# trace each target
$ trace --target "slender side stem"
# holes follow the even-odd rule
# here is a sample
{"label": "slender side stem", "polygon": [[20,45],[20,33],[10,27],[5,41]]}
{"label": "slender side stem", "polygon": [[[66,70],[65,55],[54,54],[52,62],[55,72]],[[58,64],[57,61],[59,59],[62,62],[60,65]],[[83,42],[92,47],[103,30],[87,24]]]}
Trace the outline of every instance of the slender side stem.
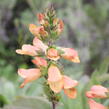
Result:
{"label": "slender side stem", "polygon": [[56,109],[56,106],[55,102],[52,102],[52,109]]}

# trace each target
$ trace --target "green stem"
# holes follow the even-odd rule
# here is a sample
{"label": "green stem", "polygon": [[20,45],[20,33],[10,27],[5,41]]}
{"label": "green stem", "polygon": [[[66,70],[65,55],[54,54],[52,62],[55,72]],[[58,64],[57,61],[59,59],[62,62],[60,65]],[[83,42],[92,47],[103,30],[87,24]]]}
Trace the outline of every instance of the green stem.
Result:
{"label": "green stem", "polygon": [[56,105],[54,101],[52,101],[52,109],[56,109]]}

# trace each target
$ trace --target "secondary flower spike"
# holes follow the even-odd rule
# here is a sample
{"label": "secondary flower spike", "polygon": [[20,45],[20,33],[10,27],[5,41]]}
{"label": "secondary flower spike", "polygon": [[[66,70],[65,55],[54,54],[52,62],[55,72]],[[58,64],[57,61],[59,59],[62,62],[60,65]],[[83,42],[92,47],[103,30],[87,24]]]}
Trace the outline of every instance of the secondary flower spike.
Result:
{"label": "secondary flower spike", "polygon": [[109,108],[105,106],[99,103],[98,103],[91,99],[89,99],[88,102],[90,109],[107,109]]}
{"label": "secondary flower spike", "polygon": [[91,87],[91,90],[86,92],[86,96],[88,97],[88,102],[90,109],[107,109],[109,108],[99,103],[95,102],[92,98],[107,98],[107,94],[105,93],[109,93],[108,89],[100,85],[95,85]]}
{"label": "secondary flower spike", "polygon": [[89,98],[106,98],[107,97],[106,93],[109,93],[108,89],[100,85],[96,85],[92,86],[91,90],[86,93],[86,96]]}

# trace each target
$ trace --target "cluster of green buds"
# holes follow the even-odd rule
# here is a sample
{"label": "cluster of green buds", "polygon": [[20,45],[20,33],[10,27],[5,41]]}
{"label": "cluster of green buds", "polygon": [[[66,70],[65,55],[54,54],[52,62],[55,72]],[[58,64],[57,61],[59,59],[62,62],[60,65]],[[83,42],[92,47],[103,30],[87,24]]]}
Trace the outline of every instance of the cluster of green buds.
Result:
{"label": "cluster of green buds", "polygon": [[36,25],[32,24],[31,23],[29,29],[32,34],[36,36],[41,40],[45,42],[54,42],[57,38],[58,40],[59,35],[62,33],[64,26],[63,21],[60,19],[56,18],[55,10],[54,10],[52,6],[50,9],[45,9],[47,10],[43,13],[41,13],[37,14],[38,19],[41,26],[39,26],[37,27]]}

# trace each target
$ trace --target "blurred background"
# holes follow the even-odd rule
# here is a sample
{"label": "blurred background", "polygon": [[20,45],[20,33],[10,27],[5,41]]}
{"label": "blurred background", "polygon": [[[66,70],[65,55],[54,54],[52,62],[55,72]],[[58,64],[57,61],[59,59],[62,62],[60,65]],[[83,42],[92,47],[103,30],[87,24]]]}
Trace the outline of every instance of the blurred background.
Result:
{"label": "blurred background", "polygon": [[[0,109],[50,109],[50,103],[44,98],[46,98],[44,94],[42,84],[41,86],[42,81],[41,79],[28,84],[27,86],[22,89],[18,88],[22,80],[17,74],[17,68],[29,68],[34,67],[29,56],[21,56],[15,53],[15,50],[21,47],[25,43],[31,43],[33,38],[32,34],[28,31],[28,25],[31,23],[38,24],[36,16],[37,13],[42,12],[46,8],[52,4],[56,10],[57,16],[63,20],[65,25],[64,31],[61,35],[59,40],[57,41],[57,45],[60,45],[64,47],[72,47],[78,50],[81,62],[80,64],[75,64],[65,60],[61,60],[62,63],[65,69],[64,70],[65,74],[69,75],[73,78],[78,80],[80,83],[78,87],[77,86],[78,91],[78,95],[75,100],[71,100],[66,97],[62,91],[61,96],[62,94],[61,103],[57,107],[57,109],[90,109],[87,105],[87,99],[85,96],[85,91],[90,89],[88,88],[94,84],[101,84],[109,88],[109,30],[109,0],[0,0]],[[105,105],[109,105],[109,99],[105,100],[100,100],[98,101]]]}

